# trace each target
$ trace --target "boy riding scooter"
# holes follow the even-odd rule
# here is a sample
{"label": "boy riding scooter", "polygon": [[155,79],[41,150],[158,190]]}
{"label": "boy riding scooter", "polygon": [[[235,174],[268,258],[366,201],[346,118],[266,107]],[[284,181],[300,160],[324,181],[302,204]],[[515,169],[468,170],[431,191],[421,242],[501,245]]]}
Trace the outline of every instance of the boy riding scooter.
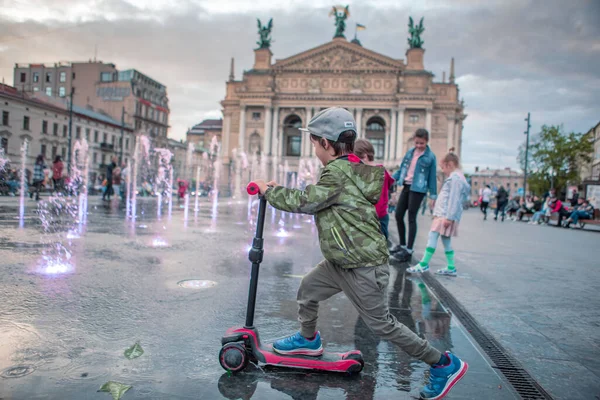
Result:
{"label": "boy riding scooter", "polygon": [[468,364],[449,352],[441,353],[402,324],[389,312],[386,300],[386,290],[389,278],[388,250],[374,206],[380,198],[384,177],[383,167],[365,165],[352,153],[357,131],[352,114],[345,109],[336,107],[323,110],[314,116],[304,131],[308,132],[317,156],[324,166],[317,185],[308,185],[305,190],[290,189],[278,186],[276,182],[255,181],[260,191],[272,206],[286,212],[314,214],[324,259],[302,279],[298,292],[300,331],[273,344],[273,350],[279,354],[318,356],[323,353],[320,335],[316,329],[319,303],[342,291],[354,305],[362,318],[377,335],[394,343],[406,352],[430,365],[430,383],[420,392],[423,399],[442,399],[466,372]]}

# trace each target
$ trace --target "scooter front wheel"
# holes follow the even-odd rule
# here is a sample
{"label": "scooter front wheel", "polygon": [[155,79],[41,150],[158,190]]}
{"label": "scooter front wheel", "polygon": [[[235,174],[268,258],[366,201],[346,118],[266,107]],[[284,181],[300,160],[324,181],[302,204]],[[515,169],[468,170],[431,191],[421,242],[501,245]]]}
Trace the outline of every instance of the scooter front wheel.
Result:
{"label": "scooter front wheel", "polygon": [[219,353],[219,361],[222,367],[227,371],[234,373],[236,373],[242,370],[247,366],[249,359],[245,346],[239,343],[228,343],[222,347]]}

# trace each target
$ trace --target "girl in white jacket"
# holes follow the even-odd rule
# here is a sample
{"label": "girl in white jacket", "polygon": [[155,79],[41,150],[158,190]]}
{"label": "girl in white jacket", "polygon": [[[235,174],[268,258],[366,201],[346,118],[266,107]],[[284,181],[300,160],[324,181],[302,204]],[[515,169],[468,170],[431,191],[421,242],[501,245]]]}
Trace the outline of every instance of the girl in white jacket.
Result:
{"label": "girl in white jacket", "polygon": [[429,262],[434,254],[438,239],[441,236],[448,264],[446,268],[438,270],[436,274],[452,276],[456,276],[457,272],[454,262],[454,252],[451,246],[451,236],[458,236],[458,227],[463,210],[463,205],[470,193],[470,187],[459,167],[459,159],[457,155],[451,152],[442,159],[440,166],[446,177],[436,202],[434,210],[434,219],[430,231],[426,250],[422,260],[415,266],[407,269],[407,273],[419,273],[429,270]]}

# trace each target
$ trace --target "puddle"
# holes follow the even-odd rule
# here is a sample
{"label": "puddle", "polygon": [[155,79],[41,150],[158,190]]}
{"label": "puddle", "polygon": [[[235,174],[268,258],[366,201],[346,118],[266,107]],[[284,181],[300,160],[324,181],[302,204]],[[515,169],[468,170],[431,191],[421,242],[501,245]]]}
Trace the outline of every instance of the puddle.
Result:
{"label": "puddle", "polygon": [[180,287],[188,289],[205,289],[213,287],[217,285],[217,282],[208,280],[197,280],[191,279],[189,280],[183,280],[177,283]]}

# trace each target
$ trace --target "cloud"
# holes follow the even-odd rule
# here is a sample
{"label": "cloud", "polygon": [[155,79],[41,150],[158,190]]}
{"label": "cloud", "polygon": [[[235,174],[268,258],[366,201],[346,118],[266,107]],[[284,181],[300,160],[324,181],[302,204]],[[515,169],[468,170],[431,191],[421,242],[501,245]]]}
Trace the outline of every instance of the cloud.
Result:
{"label": "cloud", "polygon": [[[474,0],[413,2],[385,0],[351,1],[347,37],[354,34],[353,25],[356,21],[368,27],[359,35],[364,46],[395,58],[405,58],[408,16],[425,17],[425,66],[441,80],[442,71],[448,72],[451,57],[455,57],[457,81],[467,106],[463,142],[464,166],[516,167],[517,148],[523,139],[527,112],[532,112],[532,132],[539,131],[540,125],[564,123],[565,130],[586,131],[600,119],[596,108],[600,101],[600,26],[596,22],[600,14],[600,2],[580,0],[569,2],[550,0],[541,4],[532,0],[496,0],[484,2]],[[180,0],[176,2],[164,0],[22,0],[16,3],[0,0],[0,74],[10,83],[14,62],[55,62],[61,60],[81,61],[93,58],[97,46],[99,59],[114,63],[121,69],[136,68],[167,86],[172,110],[170,136],[182,139],[187,128],[206,117],[218,115],[225,88],[231,57],[235,57],[237,79],[243,70],[251,68],[256,39],[256,18],[274,18],[273,53],[278,60],[330,41],[334,31],[333,21],[327,14],[332,3],[322,0],[307,3],[299,0],[284,3],[265,0]]]}

